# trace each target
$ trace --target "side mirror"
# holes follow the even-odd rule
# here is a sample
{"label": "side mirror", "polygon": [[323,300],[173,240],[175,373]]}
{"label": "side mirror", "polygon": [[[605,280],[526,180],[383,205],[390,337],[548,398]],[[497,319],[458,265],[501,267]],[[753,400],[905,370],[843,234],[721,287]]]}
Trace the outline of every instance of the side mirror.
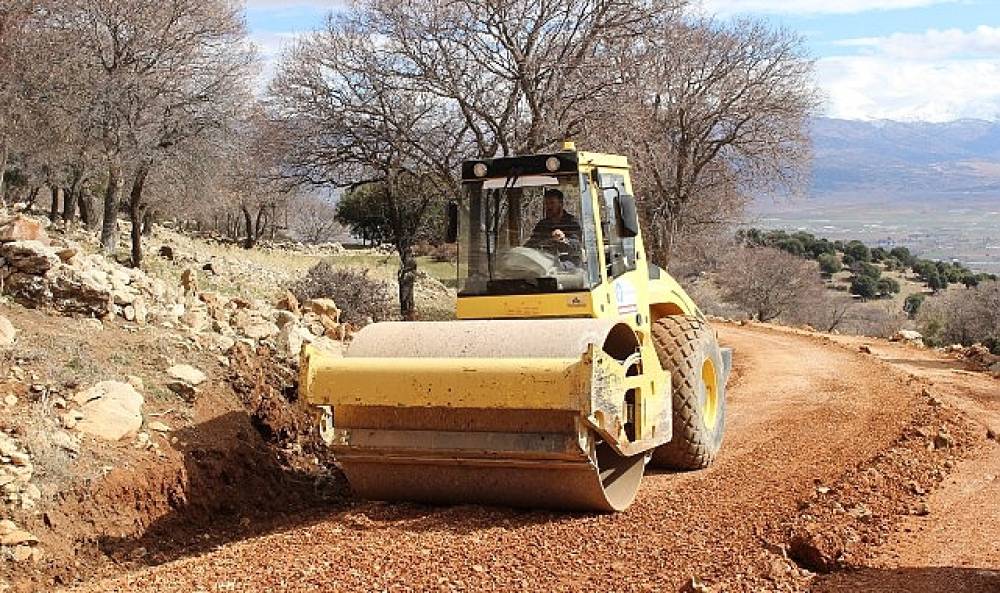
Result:
{"label": "side mirror", "polygon": [[449,202],[447,205],[447,219],[448,217],[445,241],[447,243],[456,243],[458,238],[458,226],[459,208],[457,202]]}
{"label": "side mirror", "polygon": [[621,230],[620,235],[624,238],[631,238],[636,237],[639,233],[639,223],[636,203],[634,196],[622,194],[617,198],[617,202],[621,224]]}

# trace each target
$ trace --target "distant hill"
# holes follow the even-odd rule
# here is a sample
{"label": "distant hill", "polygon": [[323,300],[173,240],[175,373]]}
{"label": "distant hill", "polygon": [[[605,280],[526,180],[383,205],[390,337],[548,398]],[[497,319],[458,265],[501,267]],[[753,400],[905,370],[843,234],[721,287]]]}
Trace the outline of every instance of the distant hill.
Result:
{"label": "distant hill", "polygon": [[817,118],[812,122],[812,136],[814,145],[813,196],[821,199],[828,195],[875,194],[882,198],[892,197],[920,201],[944,195],[983,194],[1000,195],[1000,123],[977,120],[962,120],[945,123],[878,121],[863,121]]}

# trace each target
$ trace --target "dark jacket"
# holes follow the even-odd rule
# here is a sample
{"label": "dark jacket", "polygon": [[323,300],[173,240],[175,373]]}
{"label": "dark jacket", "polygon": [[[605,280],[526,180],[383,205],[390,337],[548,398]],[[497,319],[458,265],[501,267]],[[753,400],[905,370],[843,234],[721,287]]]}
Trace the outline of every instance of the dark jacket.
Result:
{"label": "dark jacket", "polygon": [[552,239],[551,235],[556,230],[561,230],[564,234],[571,250],[577,252],[580,248],[582,232],[579,222],[573,215],[563,210],[560,217],[552,219],[544,218],[539,221],[534,228],[531,236],[525,244],[526,247],[537,247]]}

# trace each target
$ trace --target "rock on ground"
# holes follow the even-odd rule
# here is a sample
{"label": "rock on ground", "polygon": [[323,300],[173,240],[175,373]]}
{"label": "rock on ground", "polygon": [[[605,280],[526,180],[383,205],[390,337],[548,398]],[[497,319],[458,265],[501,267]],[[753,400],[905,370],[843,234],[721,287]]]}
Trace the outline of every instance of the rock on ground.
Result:
{"label": "rock on ground", "polygon": [[0,346],[12,346],[16,339],[16,330],[11,322],[4,316],[0,315]]}
{"label": "rock on ground", "polygon": [[204,372],[190,365],[184,364],[178,364],[167,369],[167,374],[171,377],[177,380],[182,381],[192,386],[197,386],[208,379]]}
{"label": "rock on ground", "polygon": [[23,241],[27,240],[36,241],[45,244],[49,244],[49,238],[41,222],[21,215],[19,215],[0,223],[0,242]]}
{"label": "rock on ground", "polygon": [[115,381],[103,381],[80,393],[74,399],[81,407],[80,411],[84,417],[75,425],[76,430],[107,440],[116,441],[138,431],[142,425],[142,409],[144,397],[129,384]]}

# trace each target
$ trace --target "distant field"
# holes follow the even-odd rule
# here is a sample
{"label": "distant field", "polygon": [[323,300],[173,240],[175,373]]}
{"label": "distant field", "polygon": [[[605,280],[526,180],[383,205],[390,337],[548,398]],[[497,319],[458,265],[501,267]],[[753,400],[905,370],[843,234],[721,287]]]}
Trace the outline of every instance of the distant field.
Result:
{"label": "distant field", "polygon": [[857,239],[873,246],[906,246],[922,257],[933,259],[957,260],[975,270],[1000,273],[1000,192],[995,196],[976,196],[958,195],[905,199],[896,196],[876,199],[845,195],[780,202],[759,201],[753,208],[750,225],[768,229],[803,230],[831,239]]}

